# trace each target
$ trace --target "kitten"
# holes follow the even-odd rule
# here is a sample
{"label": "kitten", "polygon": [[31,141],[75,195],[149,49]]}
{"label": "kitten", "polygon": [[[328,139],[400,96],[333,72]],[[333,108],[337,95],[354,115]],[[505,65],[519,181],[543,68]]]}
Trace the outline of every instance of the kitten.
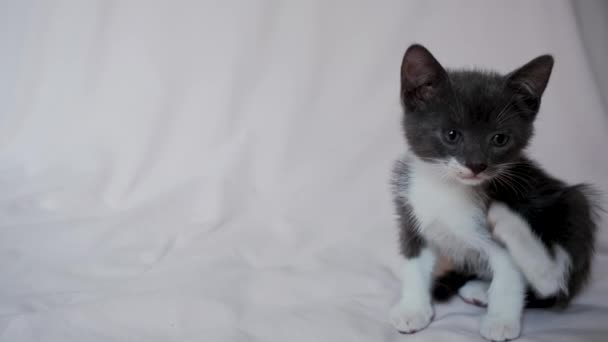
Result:
{"label": "kitten", "polygon": [[[391,311],[391,322],[402,333],[412,333],[427,327],[434,315],[431,292],[444,299],[455,290],[467,301],[487,306],[487,314],[481,319],[480,334],[487,339],[500,342],[520,336],[522,311],[525,306],[565,306],[581,289],[589,276],[596,228],[591,189],[586,185],[569,186],[549,175],[523,153],[533,133],[533,123],[553,67],[553,58],[548,55],[538,57],[511,73],[503,75],[494,72],[445,70],[426,48],[412,44],[405,53],[401,69],[401,95],[404,108],[403,129],[411,152],[396,163],[393,182],[395,202],[400,224],[401,251],[405,259],[402,270],[403,286],[400,300]],[[448,256],[456,269],[437,280],[432,291],[432,272],[438,256]]]}

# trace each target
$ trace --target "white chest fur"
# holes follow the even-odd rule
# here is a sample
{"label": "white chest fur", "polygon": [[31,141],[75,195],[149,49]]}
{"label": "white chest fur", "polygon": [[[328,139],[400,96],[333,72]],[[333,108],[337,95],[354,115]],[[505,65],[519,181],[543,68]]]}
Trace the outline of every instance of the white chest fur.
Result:
{"label": "white chest fur", "polygon": [[473,188],[441,177],[437,170],[420,163],[412,163],[409,176],[408,185],[403,194],[407,199],[419,224],[419,232],[430,244],[438,249],[440,253],[448,256],[456,263],[478,263],[478,260],[466,260],[470,259],[477,259],[484,256],[484,250],[491,239],[487,229],[485,205]]}

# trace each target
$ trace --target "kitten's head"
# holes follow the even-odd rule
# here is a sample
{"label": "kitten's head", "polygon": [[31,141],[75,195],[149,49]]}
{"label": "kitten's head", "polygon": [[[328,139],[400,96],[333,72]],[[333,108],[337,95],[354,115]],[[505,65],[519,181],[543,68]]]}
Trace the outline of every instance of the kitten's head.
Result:
{"label": "kitten's head", "polygon": [[407,141],[412,151],[421,161],[435,166],[447,177],[468,185],[477,185],[498,175],[520,156],[533,134],[533,122],[539,109],[542,95],[548,82],[554,60],[549,54],[538,57],[505,76],[494,72],[470,71],[446,71],[427,49],[419,45],[411,45],[404,54],[401,70],[401,94],[405,112],[403,124]]}

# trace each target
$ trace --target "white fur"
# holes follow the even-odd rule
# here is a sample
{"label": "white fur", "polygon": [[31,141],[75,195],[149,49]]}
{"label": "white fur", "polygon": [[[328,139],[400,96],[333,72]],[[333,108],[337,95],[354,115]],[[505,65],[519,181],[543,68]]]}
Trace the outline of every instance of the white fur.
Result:
{"label": "white fur", "polygon": [[525,280],[519,270],[506,250],[499,247],[491,247],[487,249],[489,263],[493,273],[492,278],[488,292],[488,306],[486,315],[482,319],[480,329],[481,335],[485,338],[492,341],[503,341],[517,338],[521,332],[521,321],[524,304],[526,287]]}
{"label": "white fur", "polygon": [[406,259],[402,268],[402,291],[400,301],[391,309],[390,316],[391,323],[398,331],[406,333],[412,333],[423,329],[428,326],[432,319],[433,311],[430,294],[430,290],[432,279],[432,273],[435,263],[436,258],[432,251],[428,248],[423,250],[417,258]]}
{"label": "white fur", "polygon": [[[410,173],[406,188],[402,189],[402,195],[412,207],[413,214],[419,224],[419,232],[434,249],[451,258],[452,262],[464,264],[474,263],[477,271],[484,272],[479,268],[486,263],[491,270],[492,280],[488,290],[488,313],[482,320],[480,330],[481,336],[494,341],[502,341],[518,337],[521,330],[521,318],[525,295],[525,280],[505,249],[495,243],[488,228],[486,210],[484,202],[470,185],[462,181],[454,164],[431,164],[415,159],[410,162]],[[402,300],[391,310],[391,321],[399,331],[411,332],[422,329],[429,324],[432,316],[429,291],[430,279],[429,262],[422,261],[429,258],[427,248],[424,255],[407,261],[404,271]]]}
{"label": "white fur", "polygon": [[548,297],[560,291],[567,292],[567,279],[571,264],[571,260],[567,252],[559,245],[554,245],[555,257],[551,256],[543,244],[533,232],[527,222],[518,214],[514,212],[502,203],[493,203],[490,207],[488,214],[489,221],[494,225],[494,235],[506,245],[512,257],[521,270],[526,279],[538,295],[542,297]]}
{"label": "white fur", "polygon": [[513,319],[507,319],[501,315],[493,315],[487,314],[481,319],[480,330],[480,334],[489,341],[506,341],[514,339],[520,336],[521,332],[521,318]]}
{"label": "white fur", "polygon": [[470,186],[465,185],[445,176],[443,166],[431,165],[415,160],[411,163],[409,187],[402,192],[412,207],[414,216],[419,224],[420,234],[443,254],[449,256],[453,262],[462,263],[475,252],[484,250],[486,245],[491,244],[491,236],[485,224],[486,220],[485,208],[481,200]]}
{"label": "white fur", "polygon": [[470,280],[463,286],[459,289],[458,293],[461,298],[468,303],[483,306],[487,306],[488,300],[488,292],[490,284],[488,281],[478,280]]}

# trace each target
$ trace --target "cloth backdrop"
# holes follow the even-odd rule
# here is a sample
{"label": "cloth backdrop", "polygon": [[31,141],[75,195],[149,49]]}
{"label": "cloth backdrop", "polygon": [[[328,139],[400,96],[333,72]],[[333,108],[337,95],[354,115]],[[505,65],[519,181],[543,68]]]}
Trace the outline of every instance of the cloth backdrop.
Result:
{"label": "cloth backdrop", "polygon": [[[397,300],[399,290],[397,232],[388,183],[391,164],[406,148],[400,131],[399,68],[404,49],[414,41],[424,44],[448,67],[474,66],[508,72],[540,54],[553,53],[557,63],[547,89],[530,153],[555,175],[571,182],[590,182],[608,192],[608,118],[572,4],[566,1],[216,1],[120,1],[6,0],[0,2],[0,341],[482,341],[477,326],[482,310],[456,300],[436,307],[436,319],[428,329],[413,336],[399,335],[388,323],[389,306]],[[593,283],[567,312],[528,311],[521,341],[604,341],[608,332],[608,234],[604,220]]]}

